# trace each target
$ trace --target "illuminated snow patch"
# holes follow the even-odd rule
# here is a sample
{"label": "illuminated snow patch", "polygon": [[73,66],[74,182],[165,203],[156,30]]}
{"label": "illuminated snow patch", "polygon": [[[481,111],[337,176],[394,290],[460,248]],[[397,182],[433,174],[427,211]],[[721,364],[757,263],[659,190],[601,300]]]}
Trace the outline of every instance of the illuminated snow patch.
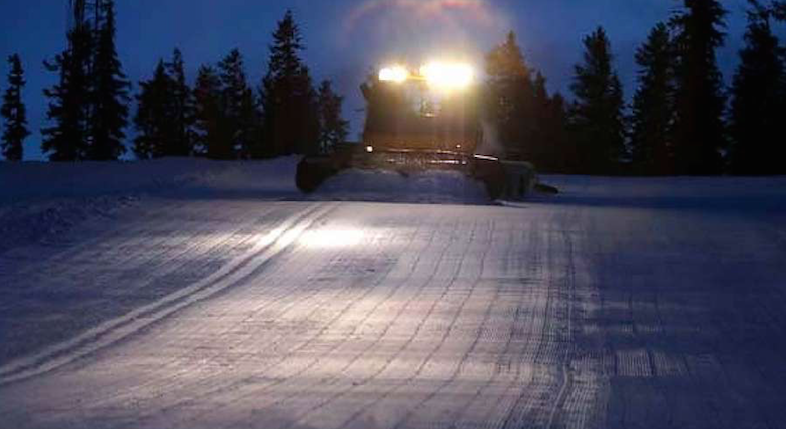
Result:
{"label": "illuminated snow patch", "polygon": [[316,248],[334,248],[355,246],[361,243],[364,238],[364,234],[360,229],[342,228],[328,228],[306,232],[299,238],[299,243],[307,247]]}

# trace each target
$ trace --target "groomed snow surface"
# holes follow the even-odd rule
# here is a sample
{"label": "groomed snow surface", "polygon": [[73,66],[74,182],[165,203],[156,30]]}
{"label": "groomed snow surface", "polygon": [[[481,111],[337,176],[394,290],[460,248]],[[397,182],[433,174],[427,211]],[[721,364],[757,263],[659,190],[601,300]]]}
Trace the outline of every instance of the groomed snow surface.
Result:
{"label": "groomed snow surface", "polygon": [[353,171],[332,178],[317,194],[303,196],[292,185],[296,158],[258,163],[218,163],[185,159],[123,164],[0,164],[0,428],[786,428],[786,178],[693,178],[641,179],[552,176],[543,180],[560,188],[561,195],[489,205],[480,185],[452,173],[409,176]]}

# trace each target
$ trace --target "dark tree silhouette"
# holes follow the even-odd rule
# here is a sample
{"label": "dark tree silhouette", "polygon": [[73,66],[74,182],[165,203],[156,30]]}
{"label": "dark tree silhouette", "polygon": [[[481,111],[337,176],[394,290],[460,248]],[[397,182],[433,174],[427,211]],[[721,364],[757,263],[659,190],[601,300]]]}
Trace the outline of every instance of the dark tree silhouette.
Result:
{"label": "dark tree silhouette", "polygon": [[534,114],[536,101],[531,69],[527,64],[516,39],[515,33],[511,31],[504,42],[493,49],[486,55],[486,64],[487,84],[485,108],[487,119],[495,128],[499,142],[503,147],[494,149],[502,151],[507,158],[532,160],[534,153],[532,145],[537,121]]}
{"label": "dark tree silhouette", "polygon": [[786,147],[783,136],[786,101],[783,49],[770,28],[770,12],[754,0],[749,0],[750,7],[747,31],[745,35],[746,46],[740,51],[741,62],[734,77],[730,133],[733,141],[731,161],[732,170],[735,174],[756,175],[786,174],[783,161],[786,156]]}
{"label": "dark tree silhouette", "polygon": [[773,1],[772,10],[775,19],[782,21],[786,21],[786,1]]}
{"label": "dark tree silhouette", "polygon": [[221,159],[229,156],[230,151],[222,138],[223,133],[220,128],[222,111],[221,106],[221,81],[215,69],[210,66],[202,66],[199,71],[194,89],[195,109],[195,127],[197,131],[195,135],[196,151],[213,159]]}
{"label": "dark tree silhouette", "polygon": [[535,122],[531,139],[527,144],[530,148],[529,152],[531,157],[526,160],[533,163],[540,172],[559,173],[567,173],[572,171],[574,162],[575,150],[566,134],[566,116],[564,98],[558,93],[553,96],[549,96],[546,86],[546,78],[538,71],[533,82],[534,88],[534,103],[533,118]]}
{"label": "dark tree silhouette", "polygon": [[116,37],[114,4],[113,0],[102,0],[94,3],[94,17],[92,21],[86,18],[84,1],[74,3],[74,23],[67,33],[68,47],[51,62],[45,62],[45,68],[59,74],[59,82],[43,92],[49,99],[48,119],[53,122],[53,126],[43,129],[42,151],[55,161],[71,161],[87,159],[109,160],[118,158],[125,150],[123,145],[124,129],[127,124],[127,109],[129,84],[125,79],[115,46]]}
{"label": "dark tree silhouette", "polygon": [[252,153],[252,148],[255,143],[255,127],[257,118],[255,101],[253,92],[248,85],[244,69],[242,54],[235,48],[220,62],[218,67],[221,84],[221,99],[222,113],[219,118],[221,122],[220,129],[227,134],[222,136],[224,148],[219,156],[223,159],[234,159],[239,154],[244,158],[249,158]]}
{"label": "dark tree silhouette", "polygon": [[322,153],[330,153],[336,145],[345,142],[349,133],[349,122],[343,119],[342,112],[343,97],[336,94],[333,89],[330,81],[326,80],[321,83],[318,93],[320,131],[319,142],[319,151]]}
{"label": "dark tree silhouette", "polygon": [[287,11],[273,35],[274,41],[270,48],[268,71],[263,81],[261,95],[264,123],[263,129],[266,143],[271,155],[307,154],[318,152],[319,126],[316,96],[308,68],[299,56],[304,49],[300,32],[291,11]]}
{"label": "dark tree silhouette", "polygon": [[564,174],[577,172],[579,168],[578,154],[575,140],[571,138],[568,132],[568,115],[566,103],[564,98],[558,91],[550,99],[543,119],[544,139],[549,148],[549,158],[547,163],[540,167],[541,172],[562,173]]}
{"label": "dark tree silhouette", "polygon": [[570,141],[566,138],[564,100],[561,96],[550,97],[546,85],[546,78],[538,71],[528,65],[516,40],[515,33],[510,31],[505,41],[490,51],[486,57],[487,84],[485,90],[485,120],[493,126],[500,148],[491,148],[507,158],[523,160],[531,162],[541,171],[556,172],[567,172],[571,163],[570,159],[575,151],[570,148]]}
{"label": "dark tree silhouette", "polygon": [[674,72],[673,68],[674,54],[668,27],[661,22],[650,33],[648,39],[636,52],[636,62],[639,66],[638,79],[639,86],[634,98],[633,107],[631,142],[631,156],[638,173],[664,175],[673,173],[673,157],[671,145],[671,134],[674,117]]}
{"label": "dark tree silhouette", "polygon": [[10,67],[10,71],[8,77],[8,87],[4,95],[2,107],[0,113],[4,120],[4,128],[2,136],[2,153],[5,159],[9,161],[21,161],[23,158],[23,143],[30,133],[27,127],[26,109],[22,99],[22,91],[26,83],[24,77],[24,72],[19,54],[15,54],[10,56],[8,60]]}
{"label": "dark tree silhouette", "polygon": [[571,126],[578,149],[580,163],[579,172],[595,174],[613,174],[617,172],[621,158],[624,154],[625,146],[625,126],[623,114],[624,103],[622,87],[617,74],[613,67],[613,58],[609,41],[604,28],[600,27],[584,39],[585,52],[583,64],[575,66],[576,76],[571,88],[577,98],[571,109]]}
{"label": "dark tree silhouette", "polygon": [[49,100],[47,118],[54,123],[53,126],[43,129],[42,152],[48,155],[50,161],[74,161],[86,158],[88,147],[88,121],[90,109],[90,92],[89,67],[91,58],[92,36],[91,30],[85,23],[77,23],[77,25],[67,33],[68,47],[51,62],[45,61],[44,65],[48,71],[58,73],[59,77],[58,83],[43,92]]}
{"label": "dark tree silhouette", "polygon": [[173,52],[172,61],[166,64],[170,88],[169,93],[171,98],[168,103],[171,107],[172,132],[171,141],[166,142],[166,155],[183,157],[194,155],[194,138],[192,129],[194,118],[194,102],[193,93],[186,80],[184,63],[182,52],[176,48]]}
{"label": "dark tree silhouette", "polygon": [[128,123],[128,105],[130,98],[128,94],[130,86],[122,69],[122,65],[118,57],[115,44],[116,30],[114,4],[114,0],[105,0],[102,4],[100,14],[103,19],[96,38],[97,44],[92,78],[94,87],[93,91],[92,110],[89,127],[91,131],[90,143],[88,149],[88,158],[94,160],[117,160],[126,150],[123,142],[126,136],[124,130]]}
{"label": "dark tree silhouette", "polygon": [[182,53],[175,48],[171,62],[160,60],[151,80],[140,82],[141,93],[137,95],[138,109],[134,121],[139,134],[135,140],[134,151],[138,158],[144,159],[168,156],[173,157],[182,157],[195,155],[195,137],[193,129],[194,117],[194,96],[186,81]]}
{"label": "dark tree silhouette", "polygon": [[175,141],[179,134],[176,113],[174,104],[173,89],[175,83],[167,71],[167,65],[160,59],[153,76],[150,80],[140,82],[141,92],[136,96],[138,107],[134,122],[138,134],[134,141],[134,146],[133,150],[138,159],[145,159],[156,158],[175,155],[171,142]]}
{"label": "dark tree silhouette", "polygon": [[716,62],[716,50],[724,44],[725,34],[722,30],[725,26],[724,19],[726,12],[718,0],[684,0],[685,10],[675,15],[671,21],[672,28],[676,31],[675,43],[676,55],[676,88],[675,105],[676,115],[674,127],[674,147],[677,174],[700,175],[720,174],[723,170],[723,160],[721,150],[726,146],[725,127],[723,120],[726,100],[723,91],[722,76]]}

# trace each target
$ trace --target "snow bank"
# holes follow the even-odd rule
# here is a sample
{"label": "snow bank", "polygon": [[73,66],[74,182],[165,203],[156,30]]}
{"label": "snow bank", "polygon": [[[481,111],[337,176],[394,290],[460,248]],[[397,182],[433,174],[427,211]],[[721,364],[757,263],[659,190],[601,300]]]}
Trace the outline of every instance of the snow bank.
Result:
{"label": "snow bank", "polygon": [[218,162],[201,159],[177,158],[137,162],[29,163],[0,163],[0,204],[54,198],[78,198],[146,193],[162,193],[188,191],[210,194],[224,192],[257,194],[263,197],[280,197],[298,193],[294,185],[294,174],[298,159],[289,157],[269,161],[255,162]]}
{"label": "snow bank", "polygon": [[488,204],[489,198],[483,184],[455,171],[431,171],[415,173],[405,175],[397,172],[382,170],[347,170],[327,180],[309,199],[316,200],[418,203],[451,204],[455,203]]}
{"label": "snow bank", "polygon": [[314,195],[306,196],[297,190],[294,179],[299,157],[286,157],[267,161],[221,162],[190,158],[173,158],[136,162],[104,162],[50,163],[44,162],[0,163],[0,252],[27,243],[41,241],[66,231],[83,221],[91,218],[112,216],[115,211],[146,197],[197,199],[314,200],[426,203],[458,203],[485,204],[489,202],[483,185],[458,172],[446,171],[425,172],[408,175],[387,171],[346,171],[330,179]]}
{"label": "snow bank", "polygon": [[261,162],[218,162],[201,159],[176,158],[137,162],[101,162],[55,163],[34,162],[18,163],[0,163],[0,252],[25,244],[44,241],[68,231],[76,225],[91,218],[112,216],[114,212],[133,203],[141,196],[160,196],[174,198],[250,198],[264,200],[301,198],[294,184],[294,176],[298,159],[290,157]]}

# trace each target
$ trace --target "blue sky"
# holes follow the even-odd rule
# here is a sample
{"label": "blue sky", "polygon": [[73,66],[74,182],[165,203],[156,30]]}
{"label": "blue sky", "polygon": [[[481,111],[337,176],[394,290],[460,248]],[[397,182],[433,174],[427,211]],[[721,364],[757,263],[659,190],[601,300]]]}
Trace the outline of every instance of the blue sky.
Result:
{"label": "blue sky", "polygon": [[[511,29],[517,33],[526,57],[532,66],[541,69],[549,80],[549,88],[567,93],[573,66],[581,57],[581,38],[602,24],[611,37],[619,71],[630,96],[635,84],[633,53],[655,23],[667,19],[681,4],[676,0],[297,0],[118,0],[118,49],[126,72],[134,84],[150,75],[160,57],[168,57],[176,45],[183,51],[191,79],[200,64],[216,62],[232,48],[238,47],[245,56],[249,78],[255,86],[264,74],[270,34],[287,8],[292,9],[301,26],[307,49],[304,55],[316,79],[331,78],[346,97],[345,112],[356,129],[362,122],[362,99],[357,88],[367,72],[387,59],[399,56],[417,61],[430,53],[464,52],[476,61]],[[40,129],[45,123],[46,102],[41,90],[55,82],[55,76],[43,70],[42,61],[53,56],[63,48],[68,0],[13,0],[0,4],[0,57],[19,52],[27,72],[28,85],[25,92],[32,134],[25,144],[27,158],[40,158]],[[745,0],[726,0],[723,5],[730,11],[727,46],[720,52],[720,61],[727,80],[733,72],[745,27]],[[4,60],[0,66],[0,90],[4,89],[7,66]]]}

